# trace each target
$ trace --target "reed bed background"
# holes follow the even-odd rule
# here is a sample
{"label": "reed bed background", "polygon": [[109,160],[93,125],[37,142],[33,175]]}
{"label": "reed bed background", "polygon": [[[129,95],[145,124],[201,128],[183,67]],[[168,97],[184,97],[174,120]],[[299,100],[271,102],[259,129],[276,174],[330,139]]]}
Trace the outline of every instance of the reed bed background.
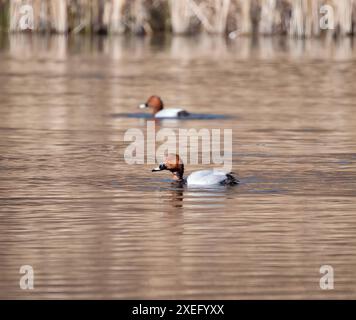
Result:
{"label": "reed bed background", "polygon": [[[244,35],[260,34],[264,35],[285,34],[298,37],[318,36],[325,33],[337,36],[354,35],[356,28],[356,0],[49,0],[0,0],[0,29],[12,32],[22,31],[19,24],[21,6],[28,4],[32,6],[34,19],[33,31],[61,33],[88,33],[115,34],[132,33],[142,35],[155,33],[170,32],[177,34],[191,34],[201,32],[206,32],[212,34],[228,34],[231,38],[239,34]],[[334,28],[328,31],[322,30],[319,25],[321,16],[320,9],[322,5],[330,5],[334,12]]]}

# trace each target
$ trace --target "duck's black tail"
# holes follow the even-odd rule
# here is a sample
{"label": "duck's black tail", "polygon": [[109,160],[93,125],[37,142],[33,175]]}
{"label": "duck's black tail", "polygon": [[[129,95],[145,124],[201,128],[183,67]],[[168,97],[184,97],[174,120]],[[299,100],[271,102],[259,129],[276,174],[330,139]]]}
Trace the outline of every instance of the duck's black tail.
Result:
{"label": "duck's black tail", "polygon": [[228,173],[227,175],[226,173],[226,180],[224,182],[225,185],[235,185],[239,184],[240,181],[235,177],[234,177],[232,173]]}
{"label": "duck's black tail", "polygon": [[180,111],[179,111],[177,115],[179,116],[177,117],[186,117],[190,116],[190,113],[184,110]]}

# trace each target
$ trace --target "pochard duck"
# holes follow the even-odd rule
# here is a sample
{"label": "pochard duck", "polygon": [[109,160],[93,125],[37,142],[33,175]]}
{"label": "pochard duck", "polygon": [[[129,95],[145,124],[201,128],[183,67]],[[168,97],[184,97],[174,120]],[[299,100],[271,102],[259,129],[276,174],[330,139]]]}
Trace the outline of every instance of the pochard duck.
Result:
{"label": "pochard duck", "polygon": [[164,105],[162,99],[158,96],[154,95],[150,97],[149,97],[146,103],[140,104],[139,107],[140,109],[150,108],[155,118],[179,118],[189,116],[189,114],[186,110],[179,108],[172,108],[164,109]]}
{"label": "pochard duck", "polygon": [[225,185],[235,185],[239,183],[239,180],[233,176],[231,172],[229,172],[222,170],[204,170],[196,171],[192,173],[186,178],[183,177],[184,171],[184,165],[178,154],[169,154],[160,165],[156,168],[152,169],[152,172],[167,170],[171,172],[175,181],[180,182],[189,186],[202,186]]}

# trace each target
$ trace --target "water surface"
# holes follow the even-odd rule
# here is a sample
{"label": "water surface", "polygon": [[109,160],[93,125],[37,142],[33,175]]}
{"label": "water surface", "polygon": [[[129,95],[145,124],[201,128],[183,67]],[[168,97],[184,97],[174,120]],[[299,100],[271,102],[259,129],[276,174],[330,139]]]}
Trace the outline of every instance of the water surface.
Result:
{"label": "water surface", "polygon": [[[352,40],[293,40],[286,38],[237,39],[231,42],[221,38],[123,38],[47,37],[24,35],[0,36],[0,298],[205,298],[210,299],[289,298],[356,298],[356,116],[355,109],[356,51]],[[118,114],[139,112],[136,106],[152,94],[160,94],[168,106],[181,106],[194,113],[223,115],[225,119],[194,119],[178,122],[157,122],[157,128],[233,129],[233,170],[242,182],[237,188],[202,190],[179,188],[170,185],[168,173],[151,173],[152,165],[127,165],[122,157],[128,144],[122,140],[128,128],[146,128],[146,119],[112,116]],[[32,265],[35,272],[35,290],[25,292],[19,288],[20,265]],[[320,265],[333,265],[335,276],[335,290],[324,291],[319,288]],[[186,172],[211,166],[187,165]]]}

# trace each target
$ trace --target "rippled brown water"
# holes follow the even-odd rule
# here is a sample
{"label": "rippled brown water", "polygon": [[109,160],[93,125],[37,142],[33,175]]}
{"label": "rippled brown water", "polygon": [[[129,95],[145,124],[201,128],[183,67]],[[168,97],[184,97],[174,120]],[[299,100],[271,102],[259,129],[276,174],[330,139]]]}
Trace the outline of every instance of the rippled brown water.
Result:
{"label": "rippled brown water", "polygon": [[[219,38],[130,39],[120,38],[78,38],[23,36],[0,37],[0,220],[0,298],[264,298],[356,298],[356,115],[355,110],[356,50],[350,38],[337,42],[262,38],[254,41],[247,38],[229,42]],[[233,115],[227,120],[196,120],[158,124],[162,128],[231,128],[233,132],[233,170],[238,173],[241,185],[232,188],[211,190],[176,189],[169,183],[167,173],[151,174],[152,165],[127,165],[122,157],[127,144],[122,140],[128,128],[145,128],[145,119],[115,117],[119,113],[138,113],[136,106],[152,93],[160,94],[168,105],[181,105],[194,112]],[[326,264],[334,267],[336,289],[327,291],[319,288],[319,267]],[[35,272],[35,290],[27,291],[19,289],[20,265],[32,265]],[[187,166],[188,171],[208,166]]]}

